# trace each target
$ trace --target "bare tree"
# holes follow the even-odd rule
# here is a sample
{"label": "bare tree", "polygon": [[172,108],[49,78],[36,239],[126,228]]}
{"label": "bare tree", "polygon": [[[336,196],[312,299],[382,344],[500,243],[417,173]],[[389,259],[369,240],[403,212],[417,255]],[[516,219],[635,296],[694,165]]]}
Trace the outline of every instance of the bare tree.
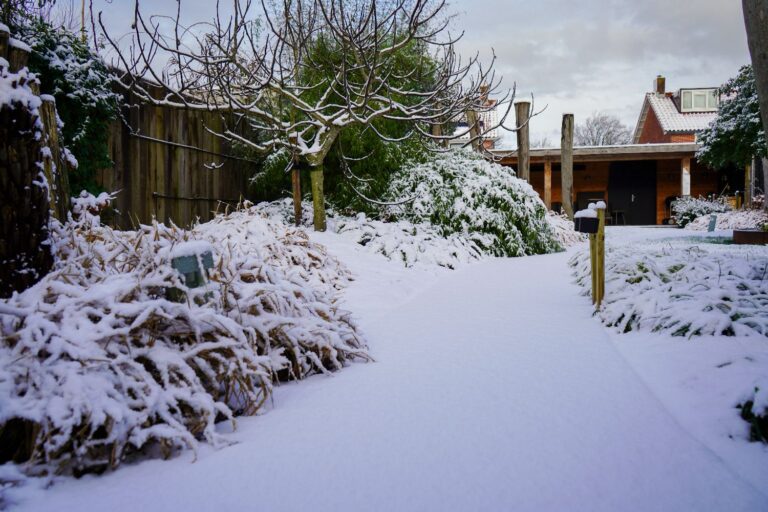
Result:
{"label": "bare tree", "polygon": [[620,145],[629,143],[630,139],[630,132],[629,128],[622,124],[619,118],[603,112],[594,112],[591,117],[587,118],[583,125],[577,125],[575,129],[575,144],[578,146],[599,146]]}
{"label": "bare tree", "polygon": [[[214,131],[217,136],[267,154],[283,147],[292,153],[295,164],[310,168],[315,230],[325,230],[325,209],[323,191],[323,167],[325,158],[345,127],[357,125],[378,133],[375,120],[401,121],[412,126],[407,135],[443,140],[459,137],[466,134],[441,135],[435,127],[470,112],[482,113],[496,107],[487,103],[487,95],[498,91],[500,80],[475,57],[463,62],[453,49],[457,39],[449,34],[444,0],[284,0],[273,3],[261,0],[259,19],[250,15],[254,0],[233,0],[232,12],[225,15],[219,7],[213,21],[185,27],[181,21],[181,0],[177,0],[176,15],[169,18],[146,16],[135,1],[132,43],[127,50],[106,32],[99,12],[99,25],[116,53],[123,73],[120,81],[143,100],[155,104],[223,113],[223,129]],[[406,54],[417,55],[420,64],[403,74],[397,64]],[[497,126],[468,127],[472,144]],[[497,125],[504,122],[515,93],[508,90],[499,101],[507,106]],[[255,137],[244,137],[237,125],[248,123]],[[163,86],[160,94],[148,81]]]}
{"label": "bare tree", "polygon": [[537,139],[536,139],[531,142],[531,148],[550,148],[554,147],[552,142],[548,135],[543,135]]}

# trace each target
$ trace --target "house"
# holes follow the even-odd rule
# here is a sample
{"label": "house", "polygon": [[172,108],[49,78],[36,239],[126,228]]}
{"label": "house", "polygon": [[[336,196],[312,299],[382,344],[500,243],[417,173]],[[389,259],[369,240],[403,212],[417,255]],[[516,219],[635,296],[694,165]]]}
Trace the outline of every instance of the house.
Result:
{"label": "house", "polygon": [[[590,201],[603,200],[607,202],[609,221],[619,224],[637,225],[662,224],[669,222],[671,215],[671,202],[679,196],[704,196],[723,193],[732,194],[744,189],[744,173],[736,169],[712,169],[698,162],[696,156],[699,146],[696,140],[698,133],[716,117],[718,100],[715,88],[683,88],[674,93],[665,92],[665,78],[660,76],[655,79],[653,90],[645,95],[632,144],[618,146],[576,147],[573,153],[573,202],[575,209],[585,208]],[[561,158],[560,147],[552,148],[534,148],[530,150],[530,183],[540,195],[547,206],[558,212],[562,201],[560,168]],[[494,150],[502,165],[517,166],[517,153]]]}
{"label": "house", "polygon": [[664,143],[683,143],[696,142],[697,133],[704,129],[716,118],[719,100],[716,88],[695,88],[681,89],[674,93],[665,91],[665,78],[659,74],[654,82],[654,91],[646,94],[634,133],[633,144]]}
{"label": "house", "polygon": [[[494,149],[497,143],[500,139],[499,131],[497,126],[499,122],[498,105],[497,100],[488,97],[488,86],[484,85],[481,89],[484,95],[484,106],[486,109],[478,113],[478,131],[482,136],[482,144],[484,149],[489,150]],[[469,127],[466,116],[462,116],[456,123],[454,134],[462,134],[458,138],[452,139],[448,143],[450,147],[465,147],[470,141]]]}

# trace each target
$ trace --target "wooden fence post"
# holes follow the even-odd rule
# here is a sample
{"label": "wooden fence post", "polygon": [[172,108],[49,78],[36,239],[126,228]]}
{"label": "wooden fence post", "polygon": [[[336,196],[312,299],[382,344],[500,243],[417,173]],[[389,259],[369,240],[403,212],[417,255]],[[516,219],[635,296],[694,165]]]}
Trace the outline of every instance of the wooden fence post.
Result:
{"label": "wooden fence post", "polygon": [[573,144],[574,114],[563,114],[562,124],[561,145],[561,180],[562,202],[563,208],[570,219],[574,219],[573,202]]}
{"label": "wooden fence post", "polygon": [[518,162],[518,177],[530,183],[530,139],[529,134],[530,102],[525,101],[515,102],[515,106],[517,129],[517,142],[518,146],[517,150]]}

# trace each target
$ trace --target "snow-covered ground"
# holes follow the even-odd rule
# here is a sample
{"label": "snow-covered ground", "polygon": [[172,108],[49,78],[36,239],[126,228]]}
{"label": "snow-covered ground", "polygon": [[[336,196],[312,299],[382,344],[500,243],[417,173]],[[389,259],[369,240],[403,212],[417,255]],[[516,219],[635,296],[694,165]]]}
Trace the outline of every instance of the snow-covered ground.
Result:
{"label": "snow-covered ground", "polygon": [[[357,275],[345,293],[343,305],[354,313],[377,362],[356,364],[331,376],[318,376],[276,388],[270,414],[238,420],[238,430],[228,435],[239,443],[219,450],[202,445],[195,462],[190,451],[170,461],[153,460],[123,467],[107,476],[64,480],[44,491],[30,484],[8,495],[24,510],[186,510],[334,510],[528,510],[745,511],[768,510],[768,447],[746,441],[746,428],[734,406],[745,380],[768,370],[768,342],[754,337],[673,338],[667,333],[619,334],[602,326],[573,279],[569,253],[511,259],[486,259],[454,270],[406,266],[365,250],[349,239],[330,233],[311,235]],[[612,228],[606,236],[622,245],[692,234],[681,230]]]}

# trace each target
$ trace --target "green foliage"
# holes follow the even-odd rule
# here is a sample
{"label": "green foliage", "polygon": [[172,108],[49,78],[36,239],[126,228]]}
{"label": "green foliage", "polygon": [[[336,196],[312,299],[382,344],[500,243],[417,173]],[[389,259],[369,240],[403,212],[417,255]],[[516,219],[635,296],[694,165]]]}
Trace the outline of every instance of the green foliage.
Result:
{"label": "green foliage", "polygon": [[[393,173],[399,171],[406,162],[422,162],[428,152],[426,141],[416,136],[412,123],[379,118],[367,125],[362,124],[347,126],[341,130],[336,141],[323,161],[326,201],[342,212],[364,212],[372,217],[378,215],[380,208],[374,201],[381,201],[388,189]],[[335,66],[344,59],[344,51],[332,46],[330,38],[318,37],[309,55],[310,65],[303,67],[299,83],[308,88],[301,97],[311,104],[327,92],[325,85],[333,82]],[[391,63],[389,84],[394,88],[412,91],[424,90],[432,79],[435,65],[423,44],[411,44],[394,56]],[[280,150],[264,158],[257,174],[252,181],[252,195],[260,200],[271,201],[288,195],[291,188],[290,174],[285,172],[291,156],[288,151]],[[280,116],[287,120],[297,115],[287,102],[279,106]],[[343,105],[348,101],[332,91],[325,103]],[[306,163],[302,163],[302,179],[304,196],[309,191]],[[352,70],[346,79],[363,81],[360,71]],[[244,155],[250,158],[259,158],[244,148]],[[396,101],[407,103],[407,98],[394,96]],[[349,63],[351,69],[356,67]]]}
{"label": "green foliage", "polygon": [[442,237],[457,233],[465,234],[487,254],[498,256],[518,256],[549,253],[562,250],[553,229],[546,218],[547,210],[538,195],[529,184],[516,178],[512,170],[487,161],[482,156],[467,150],[456,150],[443,153],[438,153],[424,163],[409,165],[396,172],[388,193],[389,200],[414,199],[403,206],[387,208],[388,214],[415,222],[428,222],[440,228]]}
{"label": "green foliage", "polygon": [[723,99],[720,105],[717,119],[698,136],[702,146],[697,156],[703,162],[713,167],[723,167],[729,164],[746,165],[756,156],[768,157],[768,149],[760,115],[759,103],[752,66],[743,66],[736,77],[729,80],[718,89]]}
{"label": "green foliage", "polygon": [[55,96],[58,115],[62,123],[61,130],[62,142],[77,159],[78,167],[71,171],[69,178],[72,194],[77,195],[82,189],[94,193],[99,191],[95,179],[97,171],[112,166],[108,150],[109,125],[116,117],[120,96],[112,90],[112,77],[102,60],[89,49],[87,42],[65,28],[57,28],[42,19],[36,19],[19,24],[13,31],[33,49],[29,63],[30,69],[38,75],[41,83],[41,93]]}

